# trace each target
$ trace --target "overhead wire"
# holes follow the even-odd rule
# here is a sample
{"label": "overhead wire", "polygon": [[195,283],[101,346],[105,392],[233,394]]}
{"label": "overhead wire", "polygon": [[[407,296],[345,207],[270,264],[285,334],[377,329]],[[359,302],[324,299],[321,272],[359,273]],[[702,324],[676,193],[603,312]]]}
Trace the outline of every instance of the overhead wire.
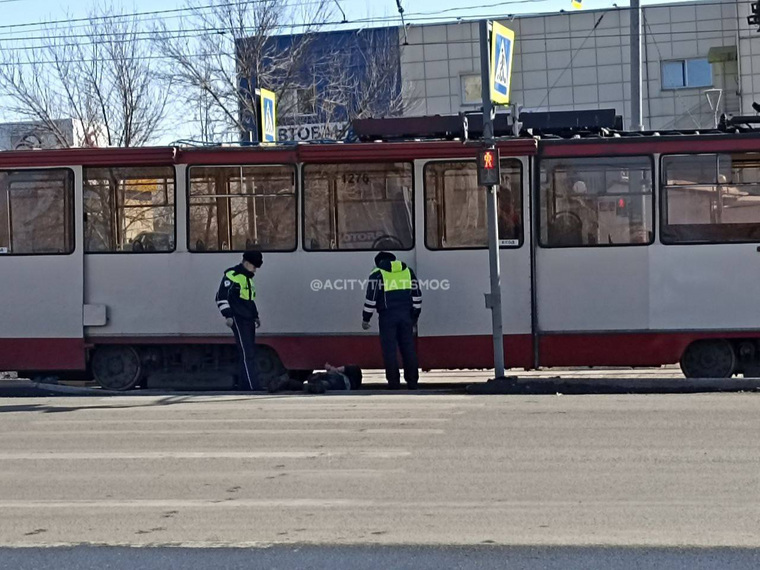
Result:
{"label": "overhead wire", "polygon": [[[30,27],[42,27],[60,24],[88,23],[94,20],[105,20],[135,18],[142,19],[147,16],[146,21],[157,20],[158,15],[163,19],[172,14],[179,15],[218,8],[266,3],[272,0],[239,0],[241,1],[221,2],[196,6],[189,6],[177,8],[96,16],[92,18],[86,17],[8,24],[0,24],[0,35],[2,30]],[[461,6],[424,12],[406,13],[406,19],[411,21],[451,19],[449,13],[476,10],[491,10],[504,6],[543,3],[551,0],[509,0],[483,4]],[[485,17],[496,19],[513,16],[527,17],[547,14],[539,13],[504,14],[494,16],[492,11],[487,14],[479,15],[468,14],[457,18],[458,21],[470,21]],[[374,21],[393,21],[397,16],[361,18],[338,22],[328,22],[332,24],[368,23]],[[323,4],[324,0],[301,0],[287,4],[294,7]],[[584,11],[588,13],[611,10],[624,12],[632,9],[625,5]],[[675,4],[655,4],[642,7],[643,10],[659,8],[681,8]],[[725,1],[715,0],[707,2],[699,2],[697,6],[727,5]],[[729,5],[748,4],[755,4],[754,0],[737,0]],[[568,12],[561,10],[555,14],[578,14],[578,12]],[[0,0],[0,3],[4,1],[23,1],[21,0]]]}
{"label": "overhead wire", "polygon": [[[118,31],[108,32],[77,34],[31,36],[24,38],[4,38],[0,37],[0,44],[16,42],[20,39],[29,41],[42,40],[69,40],[77,38],[88,38],[130,36],[125,41],[154,41],[156,31],[152,30],[130,30]],[[180,39],[194,37],[201,37],[205,34],[225,34],[231,31],[227,28],[217,27],[207,27],[203,28],[181,28],[166,30],[168,39]],[[692,35],[699,33],[701,39],[715,39],[708,37],[728,32],[740,32],[745,28],[724,27],[720,29],[707,31],[696,30],[686,30],[655,32],[651,31],[649,35],[655,36]],[[410,46],[439,45],[473,44],[478,42],[477,38],[457,40],[410,42],[403,44]],[[565,39],[578,39],[577,36],[546,33],[535,33],[531,34],[520,34],[519,38],[523,40],[532,39],[558,40]],[[290,29],[307,26],[317,26],[342,25],[344,22],[328,21],[320,22],[281,24],[281,29]],[[630,37],[627,32],[597,34],[596,38],[607,38]],[[37,49],[41,47],[54,47],[51,43],[47,46],[37,44],[29,46],[14,46],[8,50],[18,50]],[[378,19],[358,19],[348,23],[368,23]],[[249,29],[253,32],[257,30],[253,27],[241,27],[234,31]],[[80,45],[98,44],[98,42],[87,42]],[[107,43],[114,43],[113,38]],[[451,23],[456,26],[456,21]]]}
{"label": "overhead wire", "polygon": [[[228,2],[217,2],[209,4],[168,9],[110,14],[53,20],[0,25],[0,30],[30,27],[42,27],[51,25],[98,21],[117,20],[123,18],[130,18],[148,16],[153,16],[149,19],[156,20],[155,16],[164,16],[170,14],[193,13],[205,10],[211,10],[219,8],[271,3],[272,0],[241,0]],[[296,2],[289,2],[285,5],[300,6],[323,4],[323,0],[300,0]]]}
{"label": "overhead wire", "polygon": [[408,45],[408,37],[406,24],[404,16],[404,9],[402,5],[402,0],[396,0],[397,7],[401,22],[402,30],[403,28],[404,38],[403,45]]}
{"label": "overhead wire", "polygon": [[[75,45],[82,47],[148,41],[152,42],[156,40],[156,31],[125,31],[121,32],[88,34],[75,34],[56,36],[41,36],[31,39],[48,40],[64,40],[68,41],[78,38],[109,38],[105,40],[84,42]],[[657,32],[649,31],[647,35],[652,37],[653,41],[659,36],[671,36],[679,34],[684,34],[694,35],[698,33],[701,40],[719,39],[731,32],[731,40],[735,40],[735,32],[739,32],[743,29],[730,27],[708,32],[699,32],[695,29],[673,32]],[[186,29],[167,30],[165,38],[169,40],[200,38],[207,34],[224,35],[229,31],[221,28],[190,28]],[[464,39],[462,40],[407,42],[402,42],[401,47],[417,47],[441,45],[478,45],[479,39]],[[519,39],[523,41],[566,41],[577,40],[579,36],[569,35],[534,33],[536,34],[520,34]],[[40,43],[31,45],[13,45],[4,48],[0,46],[0,53],[11,53],[63,47],[65,43],[58,44],[50,43]],[[631,37],[629,33],[624,32],[595,34],[596,39],[619,39]],[[14,40],[0,38],[0,44]],[[255,28],[250,27],[251,33],[256,32]],[[246,30],[244,28],[235,30],[237,32]]]}
{"label": "overhead wire", "polygon": [[568,63],[555,80],[553,84],[549,87],[544,97],[537,107],[541,109],[548,98],[551,92],[558,83],[562,77],[572,66],[573,62],[580,51],[583,49],[587,42],[595,32],[607,13],[603,13],[598,19],[592,29],[587,35],[579,47],[575,49]]}
{"label": "overhead wire", "polygon": [[[82,34],[44,35],[21,38],[0,38],[0,44],[22,40],[33,41],[70,40],[80,38],[93,38],[106,37],[107,41],[80,42],[76,45],[83,47],[139,41],[155,41],[156,30],[119,30],[112,32],[107,32]],[[373,18],[358,18],[348,22],[329,20],[314,22],[297,22],[279,25],[281,31],[310,27],[342,26],[346,24],[362,24],[395,20],[398,16]],[[165,31],[167,40],[201,38],[209,34],[227,34],[231,30],[220,27],[204,27],[202,28],[179,28]],[[451,22],[449,16],[434,16],[456,10],[468,10],[480,6],[415,13],[408,15],[409,21],[427,21],[445,17],[451,24],[470,23],[470,19]],[[85,18],[65,21],[92,21],[150,14],[163,14],[188,11],[189,7],[127,14],[103,16],[92,19]],[[31,45],[14,45],[4,48],[0,48],[0,52],[9,53],[59,48],[63,46],[49,43],[39,43]],[[520,34],[519,39],[524,40],[541,39],[545,41],[579,39],[572,35],[557,35],[541,33]],[[403,42],[404,46],[454,45],[459,44],[477,44],[477,39],[424,42]],[[229,2],[203,5],[194,8],[204,10],[216,7],[242,6],[249,4],[259,4],[272,0],[243,0],[239,2]],[[739,32],[741,28],[723,28],[715,31],[699,32],[701,39],[717,39],[706,37],[709,35],[718,36],[727,32]],[[648,35],[670,36],[680,34],[696,34],[697,30],[690,30],[654,32],[650,29]],[[627,38],[629,34],[622,31],[618,33],[597,33],[595,38]],[[493,6],[512,4],[544,2],[549,0],[512,0],[508,2],[497,2]],[[624,11],[625,7],[588,11],[588,13],[602,12],[603,16],[611,12]],[[293,2],[291,6],[302,6],[320,4],[321,0]],[[172,59],[171,56],[154,55],[156,56],[142,56],[138,59]],[[23,65],[55,63],[51,61],[22,62],[14,62]],[[209,53],[205,52],[201,54],[189,54],[188,57],[207,57]],[[219,52],[210,55],[234,56],[234,53]],[[491,17],[494,19],[508,19],[512,14]],[[673,5],[663,6],[656,5],[649,8],[669,8]],[[233,32],[244,32],[247,27],[240,27]],[[53,25],[64,20],[46,22]],[[81,60],[60,61],[61,63],[76,62]],[[700,6],[713,3],[699,3]],[[256,32],[255,28],[251,27],[251,32]],[[713,4],[724,4],[722,1]]]}

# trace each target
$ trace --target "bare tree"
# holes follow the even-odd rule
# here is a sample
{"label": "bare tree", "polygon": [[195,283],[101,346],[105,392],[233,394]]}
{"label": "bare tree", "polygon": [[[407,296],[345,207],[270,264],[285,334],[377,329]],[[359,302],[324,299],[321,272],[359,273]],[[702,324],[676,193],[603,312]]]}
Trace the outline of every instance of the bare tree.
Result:
{"label": "bare tree", "polygon": [[[245,133],[256,128],[255,119],[257,115],[255,89],[262,87],[275,91],[278,101],[278,114],[283,123],[302,113],[303,99],[313,97],[313,101],[306,104],[315,123],[340,125],[344,135],[351,118],[400,114],[402,103],[399,64],[400,49],[397,29],[388,28],[384,34],[352,32],[331,48],[318,40],[317,34],[337,20],[333,12],[334,0],[315,0],[311,2],[296,0],[263,0],[249,1],[213,0],[211,4],[189,3],[191,16],[177,30],[162,24],[155,34],[158,50],[169,59],[166,73],[190,108],[204,110],[203,119],[195,130],[205,136],[211,133],[215,141],[225,133]],[[360,65],[346,65],[353,61]]]}
{"label": "bare tree", "polygon": [[[215,0],[202,4],[192,0],[188,5],[190,15],[177,30],[162,23],[154,33],[158,49],[170,62],[165,72],[186,102],[193,108],[204,109],[200,132],[213,132],[218,136],[226,130],[245,131],[250,128],[249,120],[256,115],[254,90],[260,87],[274,90],[279,97],[296,83],[296,75],[308,61],[311,38],[332,15],[332,0],[317,0],[305,3],[297,0],[266,0],[246,1]],[[301,39],[284,47],[273,41],[274,36],[290,34],[296,24],[302,33]]]}
{"label": "bare tree", "polygon": [[65,147],[76,144],[62,128],[59,119],[71,118],[81,125],[84,137],[90,144],[126,147],[145,145],[158,137],[166,112],[169,89],[159,81],[149,44],[145,41],[139,20],[133,16],[122,16],[105,7],[92,12],[85,26],[66,25],[50,27],[43,32],[47,37],[40,46],[27,43],[19,45],[5,44],[0,48],[0,86],[9,102],[5,109],[18,118],[35,122],[54,136],[58,144]]}
{"label": "bare tree", "polygon": [[[334,52],[328,52],[319,64],[323,67],[321,74],[325,79],[319,116],[323,123],[337,123],[341,128],[334,131],[340,139],[347,133],[351,121],[355,119],[393,117],[401,114],[406,103],[403,96],[400,63],[402,47],[399,42],[399,34],[396,27],[353,32],[346,38],[346,44]],[[346,65],[347,61],[356,65]]]}

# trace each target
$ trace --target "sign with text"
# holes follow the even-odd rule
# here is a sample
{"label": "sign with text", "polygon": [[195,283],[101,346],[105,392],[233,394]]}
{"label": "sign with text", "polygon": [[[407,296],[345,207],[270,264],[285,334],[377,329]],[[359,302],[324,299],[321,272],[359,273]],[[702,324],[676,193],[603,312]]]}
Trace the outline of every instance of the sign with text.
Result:
{"label": "sign with text", "polygon": [[323,123],[287,125],[281,125],[277,128],[279,141],[306,141],[329,140],[344,140],[349,129],[349,124],[344,122],[339,122],[327,124]]}

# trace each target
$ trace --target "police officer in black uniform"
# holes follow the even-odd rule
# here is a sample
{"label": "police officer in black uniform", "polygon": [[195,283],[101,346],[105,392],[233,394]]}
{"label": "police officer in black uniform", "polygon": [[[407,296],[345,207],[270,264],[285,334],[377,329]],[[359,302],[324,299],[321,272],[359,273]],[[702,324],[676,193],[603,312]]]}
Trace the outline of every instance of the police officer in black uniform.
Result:
{"label": "police officer in black uniform", "polygon": [[392,253],[380,252],[375,258],[376,267],[370,275],[366,293],[363,314],[363,329],[368,331],[373,312],[378,312],[381,345],[387,381],[390,389],[398,389],[400,385],[400,376],[398,364],[398,350],[401,354],[404,370],[404,378],[410,391],[416,389],[419,377],[418,363],[414,340],[414,330],[421,311],[421,290],[415,274],[405,263],[398,261]]}
{"label": "police officer in black uniform", "polygon": [[256,330],[260,325],[259,316],[255,300],[256,295],[254,276],[258,268],[262,267],[263,259],[261,252],[257,251],[246,251],[241,263],[226,270],[216,295],[216,303],[222,315],[226,320],[226,325],[231,328],[234,334],[239,354],[240,368],[237,384],[238,389],[254,391],[261,390],[257,375],[255,361],[255,340]]}

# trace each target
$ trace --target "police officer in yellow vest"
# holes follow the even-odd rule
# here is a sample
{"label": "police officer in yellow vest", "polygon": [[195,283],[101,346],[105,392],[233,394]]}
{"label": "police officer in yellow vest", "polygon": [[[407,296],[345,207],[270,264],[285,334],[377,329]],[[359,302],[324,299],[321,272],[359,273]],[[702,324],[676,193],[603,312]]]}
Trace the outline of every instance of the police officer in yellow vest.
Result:
{"label": "police officer in yellow vest", "polygon": [[373,311],[378,313],[380,337],[387,381],[390,389],[398,389],[400,385],[400,377],[398,363],[398,351],[400,351],[404,369],[404,378],[410,391],[416,389],[419,377],[418,363],[414,341],[414,329],[421,311],[421,291],[415,274],[405,263],[398,261],[392,253],[380,252],[375,258],[376,267],[370,276],[367,288],[363,312],[363,330],[369,329]]}
{"label": "police officer in yellow vest", "polygon": [[263,262],[262,254],[258,251],[249,251],[244,253],[242,262],[234,267],[226,269],[216,296],[216,303],[222,315],[226,320],[226,325],[231,328],[234,334],[240,358],[240,370],[238,378],[237,387],[243,390],[261,390],[261,386],[258,381],[255,363],[255,338],[256,330],[260,325],[259,315],[255,301],[256,293],[254,281],[254,275]]}

